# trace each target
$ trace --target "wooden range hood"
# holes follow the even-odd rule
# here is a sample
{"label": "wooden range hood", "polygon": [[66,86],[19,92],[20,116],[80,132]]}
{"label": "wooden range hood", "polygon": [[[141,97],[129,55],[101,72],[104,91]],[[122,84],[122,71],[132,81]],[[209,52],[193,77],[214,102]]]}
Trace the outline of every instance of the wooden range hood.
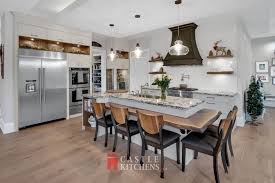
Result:
{"label": "wooden range hood", "polygon": [[[164,60],[164,66],[169,66],[188,65],[202,65],[202,59],[198,50],[195,37],[195,31],[198,26],[194,23],[189,23],[191,24],[187,24],[179,26],[179,39],[183,41],[183,44],[189,47],[189,53],[186,55],[178,56],[170,55],[168,52]],[[174,43],[178,38],[178,26],[169,28],[172,32],[172,41],[171,46],[175,44]]]}

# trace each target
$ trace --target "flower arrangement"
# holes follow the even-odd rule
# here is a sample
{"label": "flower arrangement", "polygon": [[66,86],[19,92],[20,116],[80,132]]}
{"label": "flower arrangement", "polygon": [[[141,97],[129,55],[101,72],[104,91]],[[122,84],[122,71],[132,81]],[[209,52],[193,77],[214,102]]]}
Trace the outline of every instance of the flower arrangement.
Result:
{"label": "flower arrangement", "polygon": [[156,78],[152,84],[153,85],[154,85],[158,86],[161,90],[161,99],[164,100],[166,99],[166,94],[167,90],[169,87],[169,85],[172,79],[171,79],[166,75],[162,75],[161,80],[160,78]]}

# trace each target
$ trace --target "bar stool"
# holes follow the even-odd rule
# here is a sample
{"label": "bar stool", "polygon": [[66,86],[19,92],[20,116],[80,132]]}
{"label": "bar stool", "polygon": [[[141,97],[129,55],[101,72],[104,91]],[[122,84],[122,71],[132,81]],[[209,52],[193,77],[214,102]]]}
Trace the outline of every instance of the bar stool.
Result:
{"label": "bar stool", "polygon": [[177,159],[177,163],[180,164],[180,154],[179,150],[180,146],[180,135],[174,132],[167,130],[163,129],[164,122],[163,117],[162,115],[156,115],[146,114],[145,112],[141,111],[137,111],[138,117],[138,124],[141,137],[142,141],[142,146],[140,163],[143,165],[143,158],[145,155],[146,146],[149,145],[155,148],[160,149],[161,153],[161,172],[160,177],[164,179],[164,149],[167,147],[176,143]]}
{"label": "bar stool", "polygon": [[110,134],[112,134],[112,130],[113,124],[111,119],[111,115],[106,115],[105,103],[97,103],[95,99],[93,99],[92,102],[92,109],[94,114],[93,115],[95,119],[96,123],[96,128],[94,140],[95,142],[97,139],[98,131],[98,127],[101,126],[105,128],[105,145],[103,146],[107,147],[108,141],[108,128],[110,128]]}
{"label": "bar stool", "polygon": [[184,173],[185,169],[185,162],[186,148],[193,150],[197,152],[203,153],[208,155],[213,156],[213,164],[214,172],[216,183],[220,183],[218,169],[218,156],[221,151],[223,154],[222,147],[227,140],[228,135],[230,127],[232,122],[231,117],[232,119],[232,112],[230,112],[230,113],[226,119],[222,120],[221,121],[218,128],[218,138],[208,135],[205,133],[192,133],[185,138],[182,139],[182,170]]}
{"label": "bar stool", "polygon": [[126,136],[128,137],[127,142],[127,160],[129,160],[131,147],[131,137],[139,133],[137,122],[138,121],[130,120],[128,118],[128,108],[111,105],[111,112],[112,120],[115,131],[115,135],[113,147],[113,152],[117,151],[116,150],[117,143],[118,133],[122,134],[123,137]]}

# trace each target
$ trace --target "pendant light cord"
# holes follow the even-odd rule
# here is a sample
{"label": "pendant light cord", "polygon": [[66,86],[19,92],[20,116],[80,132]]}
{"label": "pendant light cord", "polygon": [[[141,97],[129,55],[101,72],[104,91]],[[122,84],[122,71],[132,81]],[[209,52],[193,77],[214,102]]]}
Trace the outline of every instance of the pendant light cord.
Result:
{"label": "pendant light cord", "polygon": [[177,8],[178,18],[178,34],[177,39],[179,39],[179,33],[180,19],[180,4],[177,4]]}

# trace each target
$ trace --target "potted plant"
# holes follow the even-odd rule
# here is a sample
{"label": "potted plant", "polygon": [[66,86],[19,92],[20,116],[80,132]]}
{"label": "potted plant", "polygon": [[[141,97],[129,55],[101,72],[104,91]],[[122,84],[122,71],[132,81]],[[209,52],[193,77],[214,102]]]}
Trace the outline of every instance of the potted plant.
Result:
{"label": "potted plant", "polygon": [[256,78],[253,76],[251,79],[251,84],[250,82],[249,88],[247,92],[247,111],[249,115],[250,115],[252,120],[252,124],[258,125],[257,124],[256,120],[257,122],[258,117],[262,115],[264,110],[263,99],[263,95],[261,91],[260,92],[261,83],[256,81]]}
{"label": "potted plant", "polygon": [[156,78],[152,84],[153,85],[154,85],[158,86],[161,90],[161,99],[164,100],[166,99],[166,94],[167,90],[169,87],[169,85],[172,79],[171,79],[166,75],[162,75],[161,79],[157,78]]}

